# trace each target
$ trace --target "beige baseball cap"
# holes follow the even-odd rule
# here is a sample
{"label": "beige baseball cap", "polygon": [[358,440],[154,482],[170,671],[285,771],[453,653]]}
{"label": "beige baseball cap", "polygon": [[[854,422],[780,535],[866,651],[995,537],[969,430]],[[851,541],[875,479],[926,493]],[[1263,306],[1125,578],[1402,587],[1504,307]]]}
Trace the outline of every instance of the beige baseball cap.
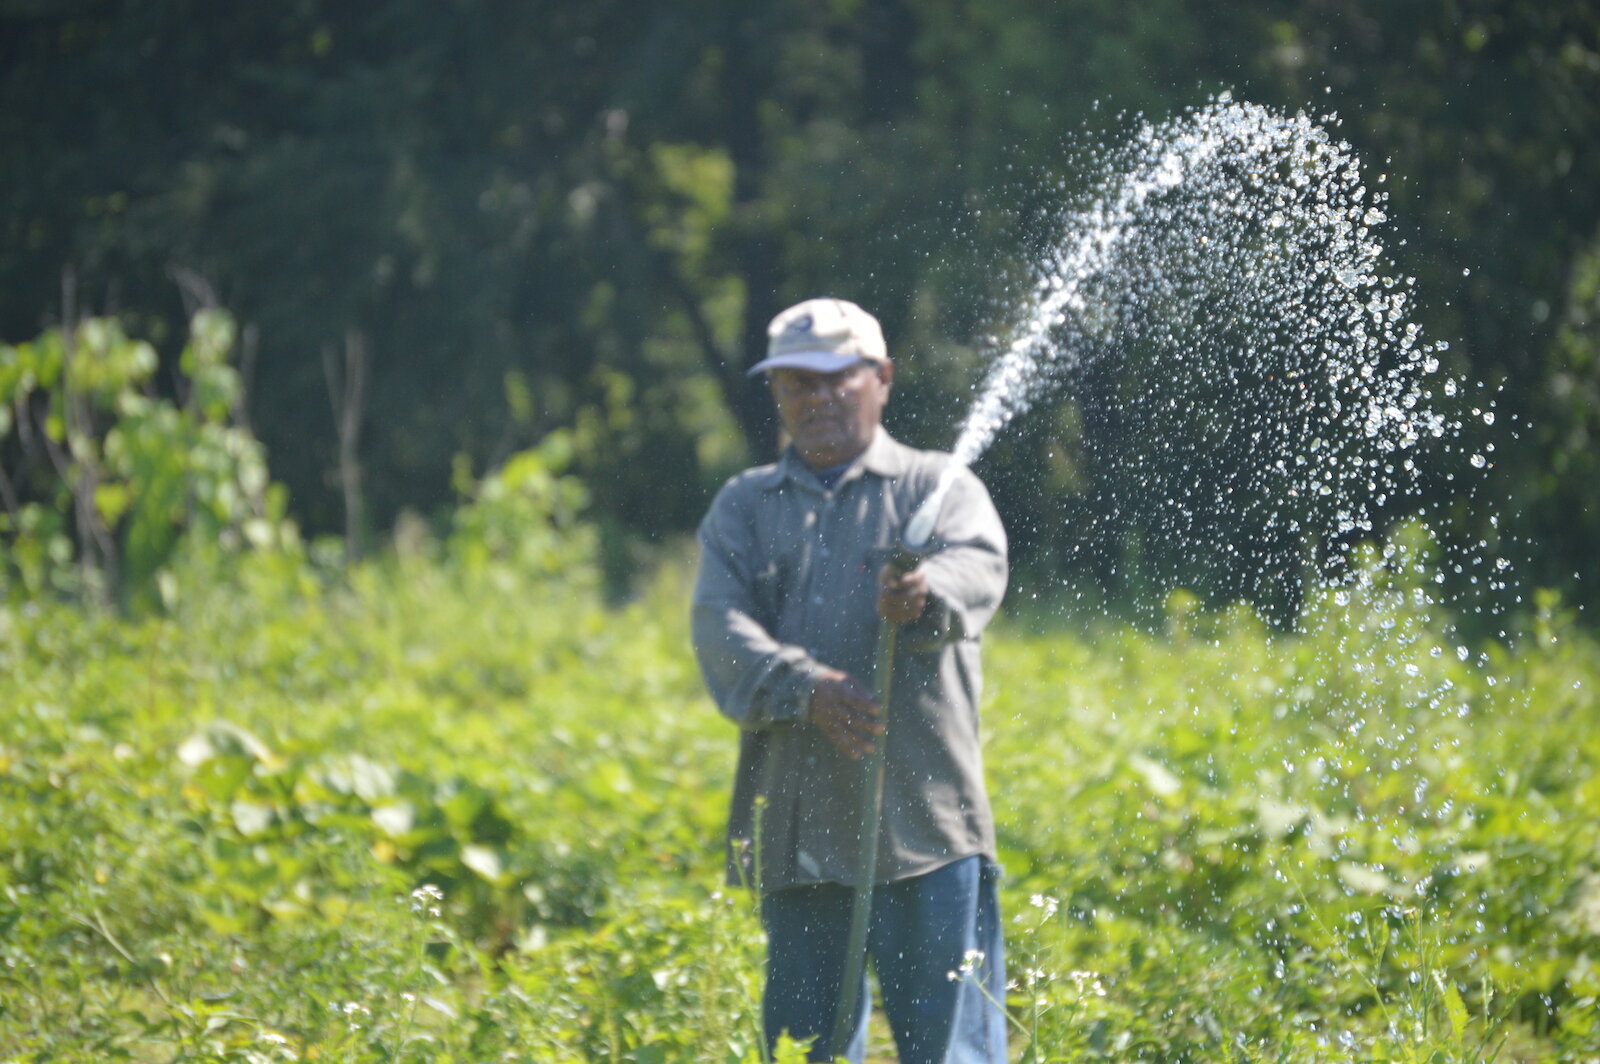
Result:
{"label": "beige baseball cap", "polygon": [[888,361],[887,348],[880,325],[876,318],[853,302],[834,298],[815,298],[796,304],[777,315],[768,326],[768,356],[749,370],[751,375],[775,369],[790,368],[829,373],[840,371],[862,360],[884,363]]}

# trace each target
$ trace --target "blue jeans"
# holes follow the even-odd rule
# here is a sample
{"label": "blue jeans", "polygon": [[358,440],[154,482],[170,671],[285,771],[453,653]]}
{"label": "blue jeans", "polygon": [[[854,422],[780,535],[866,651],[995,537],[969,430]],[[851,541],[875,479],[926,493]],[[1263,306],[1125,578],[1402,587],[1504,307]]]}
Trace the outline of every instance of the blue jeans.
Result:
{"label": "blue jeans", "polygon": [[[1006,1027],[998,1002],[1004,1000],[1004,964],[996,890],[997,867],[975,855],[922,875],[875,887],[867,945],[901,1064],[1004,1064]],[[830,1041],[844,963],[852,890],[836,884],[817,884],[775,891],[762,898],[762,919],[768,938],[767,978],[763,1006],[769,1044],[783,1031],[800,1040],[815,1037],[809,1060],[833,1060]],[[863,972],[860,1016],[844,1055],[855,1064],[864,1056],[870,1001]],[[958,974],[976,950],[983,956],[964,978]]]}

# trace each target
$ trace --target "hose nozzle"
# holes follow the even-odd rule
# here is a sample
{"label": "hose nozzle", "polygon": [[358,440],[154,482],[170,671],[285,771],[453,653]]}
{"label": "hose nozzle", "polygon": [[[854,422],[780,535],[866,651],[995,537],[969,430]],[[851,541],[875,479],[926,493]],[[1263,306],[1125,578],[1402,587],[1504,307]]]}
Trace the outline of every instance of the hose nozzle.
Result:
{"label": "hose nozzle", "polygon": [[953,483],[958,466],[951,465],[941,476],[933,491],[916,510],[904,528],[901,550],[897,556],[896,565],[900,564],[899,558],[909,555],[910,563],[902,572],[913,568],[930,543],[945,497]]}

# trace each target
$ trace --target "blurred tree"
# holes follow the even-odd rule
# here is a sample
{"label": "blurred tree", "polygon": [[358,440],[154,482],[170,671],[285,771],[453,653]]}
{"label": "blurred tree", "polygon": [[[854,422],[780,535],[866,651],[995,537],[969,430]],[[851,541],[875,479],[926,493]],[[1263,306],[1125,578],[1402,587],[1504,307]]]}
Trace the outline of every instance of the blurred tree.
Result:
{"label": "blurred tree", "polygon": [[[309,529],[341,528],[339,433],[327,407],[321,351],[362,335],[370,369],[359,459],[369,522],[385,527],[399,509],[447,506],[456,455],[485,468],[564,426],[618,568],[631,538],[690,527],[722,474],[773,453],[776,428],[747,367],[760,353],[769,316],[791,300],[826,291],[877,310],[904,365],[890,425],[913,443],[947,445],[994,332],[1002,332],[1063,199],[1092,180],[1078,146],[1121,135],[1143,113],[1162,117],[1225,87],[1274,106],[1337,106],[1346,138],[1392,174],[1393,215],[1412,241],[1397,258],[1418,276],[1430,334],[1456,339],[1463,370],[1508,385],[1503,405],[1518,416],[1581,419],[1568,394],[1582,257],[1600,226],[1594,198],[1597,16],[1589,4],[1455,0],[1430,6],[1278,0],[1248,6],[1025,0],[784,0],[756,7],[719,0],[534,0],[216,5],[193,0],[10,0],[0,17],[0,337],[31,337],[53,321],[62,266],[76,269],[91,311],[121,315],[163,353],[158,385],[171,390],[185,314],[171,280],[175,266],[202,277],[261,339],[248,401],[253,420]],[[1080,419],[1069,406],[1040,412],[984,461],[1023,560],[1053,558],[1061,522],[1096,489]],[[1549,479],[1548,437],[1525,431],[1521,450],[1499,454],[1505,480],[1559,507],[1592,507],[1591,489]],[[1591,564],[1571,541],[1550,536],[1551,573]]]}
{"label": "blurred tree", "polygon": [[[1599,233],[1573,263],[1559,330],[1549,357],[1542,362],[1529,420],[1536,429],[1530,442],[1542,457],[1536,478],[1523,489],[1539,539],[1532,554],[1540,566],[1534,574],[1545,586],[1561,586],[1581,597],[1587,575],[1592,581],[1594,545],[1600,541],[1600,502],[1596,498],[1596,485],[1600,483],[1600,306],[1600,237]],[[1583,600],[1593,602],[1592,592]]]}
{"label": "blurred tree", "polygon": [[[1452,340],[1455,371],[1486,388],[1467,399],[1468,408],[1496,403],[1495,478],[1483,499],[1456,498],[1449,534],[1471,549],[1477,541],[1526,564],[1523,576],[1595,603],[1600,592],[1589,530],[1600,514],[1600,479],[1569,476],[1590,417],[1580,402],[1592,374],[1585,366],[1594,239],[1600,228],[1600,154],[1593,150],[1600,124],[1600,10],[1591,4],[1454,0],[1426,6],[1281,0],[1259,7],[1262,38],[1273,42],[1252,55],[1246,76],[1270,98],[1328,101],[1344,118],[1340,133],[1356,144],[1374,171],[1390,175],[1391,215],[1408,244],[1394,256],[1417,277],[1423,321],[1431,335]],[[1515,534],[1489,522],[1498,511],[1538,515]],[[1490,433],[1481,416],[1466,408],[1469,436],[1479,448]]]}

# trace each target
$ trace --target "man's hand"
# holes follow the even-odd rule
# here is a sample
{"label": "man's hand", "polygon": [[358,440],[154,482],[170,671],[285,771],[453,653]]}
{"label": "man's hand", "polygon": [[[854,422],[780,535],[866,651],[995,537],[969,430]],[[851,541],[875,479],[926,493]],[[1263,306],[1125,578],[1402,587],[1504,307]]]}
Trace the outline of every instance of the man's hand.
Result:
{"label": "man's hand", "polygon": [[881,711],[871,694],[845,672],[829,669],[816,681],[811,697],[808,719],[846,756],[856,761],[874,750],[876,738],[884,733]]}
{"label": "man's hand", "polygon": [[880,618],[896,624],[908,624],[918,619],[926,609],[930,595],[926,577],[920,567],[901,574],[892,564],[885,564],[878,574],[879,593],[877,603],[877,612]]}

